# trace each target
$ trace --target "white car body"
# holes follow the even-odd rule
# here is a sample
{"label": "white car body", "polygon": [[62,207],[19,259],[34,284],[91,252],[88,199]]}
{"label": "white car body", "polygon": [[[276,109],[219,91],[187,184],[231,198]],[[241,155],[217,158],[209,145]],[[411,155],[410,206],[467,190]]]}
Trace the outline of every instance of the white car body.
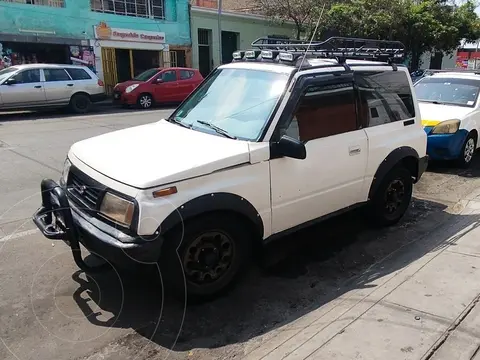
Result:
{"label": "white car body", "polygon": [[[235,194],[251,203],[261,218],[263,225],[263,239],[340,210],[367,201],[372,182],[379,167],[393,149],[408,145],[417,151],[420,157],[425,157],[426,138],[421,126],[418,106],[415,100],[415,125],[406,127],[402,121],[358,130],[306,143],[307,158],[301,161],[289,158],[270,159],[270,137],[289,98],[288,92],[280,105],[263,141],[255,142],[230,139],[190,130],[162,120],[156,123],[118,131],[85,140],[73,145],[68,156],[73,165],[92,178],[112,189],[135,198],[139,206],[138,236],[153,235],[166,217],[189,201],[206,194],[227,193]],[[292,71],[292,68],[253,63],[231,63],[220,68],[257,68],[263,71]],[[175,185],[179,191],[175,194],[161,199],[153,198],[152,192]],[[354,71],[393,71],[390,65],[373,66],[365,61],[366,67],[357,66]],[[296,79],[319,70],[306,70],[293,75]],[[321,71],[343,71],[342,68],[330,67]],[[353,157],[351,151],[358,150],[359,154]],[[399,67],[398,71],[403,71],[408,76],[404,68]]]}

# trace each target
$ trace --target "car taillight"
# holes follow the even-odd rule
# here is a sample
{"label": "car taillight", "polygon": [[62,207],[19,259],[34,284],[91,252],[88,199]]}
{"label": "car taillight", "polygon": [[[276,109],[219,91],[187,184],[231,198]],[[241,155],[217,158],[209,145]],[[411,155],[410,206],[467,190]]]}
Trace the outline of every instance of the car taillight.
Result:
{"label": "car taillight", "polygon": [[102,80],[98,79],[98,84],[99,86],[104,87],[104,82]]}

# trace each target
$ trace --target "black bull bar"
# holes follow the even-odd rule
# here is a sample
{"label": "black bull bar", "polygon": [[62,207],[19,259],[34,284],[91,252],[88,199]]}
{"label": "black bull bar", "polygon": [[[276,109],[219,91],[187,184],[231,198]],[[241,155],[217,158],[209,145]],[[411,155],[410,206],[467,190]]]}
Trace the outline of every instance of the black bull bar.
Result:
{"label": "black bull bar", "polygon": [[48,179],[44,179],[41,183],[41,193],[42,203],[41,207],[37,210],[33,216],[33,220],[36,225],[42,232],[45,237],[52,240],[62,240],[70,246],[74,260],[78,267],[84,271],[92,273],[108,270],[110,266],[107,262],[97,266],[90,266],[85,263],[82,257],[79,239],[79,235],[76,229],[72,214],[72,210],[69,204],[65,189],[59,185],[54,180]]}

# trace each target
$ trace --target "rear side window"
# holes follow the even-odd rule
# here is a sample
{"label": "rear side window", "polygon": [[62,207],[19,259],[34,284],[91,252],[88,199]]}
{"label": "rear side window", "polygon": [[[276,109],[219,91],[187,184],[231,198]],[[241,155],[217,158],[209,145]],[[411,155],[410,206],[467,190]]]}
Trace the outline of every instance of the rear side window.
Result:
{"label": "rear side window", "polygon": [[194,76],[194,72],[189,70],[180,70],[180,79],[183,80],[189,79],[193,77]]}
{"label": "rear side window", "polygon": [[92,78],[91,77],[84,69],[78,68],[67,68],[66,70],[69,74],[72,79],[75,80],[89,80]]}
{"label": "rear side window", "polygon": [[359,101],[358,112],[363,127],[370,127],[413,118],[415,115],[414,105],[410,86],[406,74],[402,71],[378,71],[374,72],[361,72],[355,73],[355,80]]}
{"label": "rear side window", "polygon": [[44,69],[45,81],[49,82],[62,81],[67,81],[71,80],[69,76],[64,69]]}

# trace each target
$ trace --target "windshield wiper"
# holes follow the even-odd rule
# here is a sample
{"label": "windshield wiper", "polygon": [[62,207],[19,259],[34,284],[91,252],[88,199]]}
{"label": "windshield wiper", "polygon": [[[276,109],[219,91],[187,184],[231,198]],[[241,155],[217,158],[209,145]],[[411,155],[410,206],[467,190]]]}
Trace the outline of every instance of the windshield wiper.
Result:
{"label": "windshield wiper", "polygon": [[191,129],[193,125],[184,123],[183,122],[175,118],[168,118],[167,121],[169,121],[169,122],[177,124],[183,127]]}
{"label": "windshield wiper", "polygon": [[230,134],[225,130],[217,126],[205,121],[199,120],[197,120],[197,122],[210,128],[214,130],[219,134],[231,139],[238,139],[235,136]]}

